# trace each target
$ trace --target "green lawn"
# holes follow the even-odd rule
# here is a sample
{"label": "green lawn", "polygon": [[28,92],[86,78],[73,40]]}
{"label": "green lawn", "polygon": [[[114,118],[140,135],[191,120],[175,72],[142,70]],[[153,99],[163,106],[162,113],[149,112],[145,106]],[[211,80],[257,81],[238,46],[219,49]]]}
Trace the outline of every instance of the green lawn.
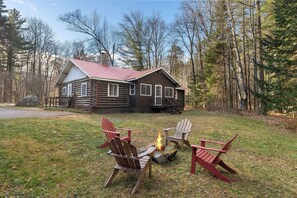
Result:
{"label": "green lawn", "polygon": [[239,131],[239,136],[235,141],[230,151],[223,157],[225,162],[238,171],[237,175],[224,173],[237,181],[233,183],[225,183],[215,178],[197,164],[196,175],[189,175],[191,156],[191,149],[178,150],[177,159],[164,165],[153,164],[153,178],[146,176],[134,197],[277,197],[297,197],[297,134],[272,127],[261,121],[241,116],[199,111],[187,111],[180,115],[156,114],[110,114],[106,115],[90,114],[82,114],[71,117],[19,119],[0,119],[0,196],[47,197],[67,196],[92,197],[129,197],[137,178],[133,175],[122,173],[118,175],[111,186],[103,189],[103,184],[110,174],[115,163],[114,159],[106,154],[108,149],[101,150],[94,147],[103,143],[106,139],[100,130],[99,120],[104,116],[112,120],[117,127],[128,127],[133,129],[132,142],[136,147],[140,147],[152,144],[157,136],[157,131],[167,127],[175,126],[180,119],[187,118],[193,123],[192,132],[189,138],[191,144],[198,144],[201,138],[225,141]]}

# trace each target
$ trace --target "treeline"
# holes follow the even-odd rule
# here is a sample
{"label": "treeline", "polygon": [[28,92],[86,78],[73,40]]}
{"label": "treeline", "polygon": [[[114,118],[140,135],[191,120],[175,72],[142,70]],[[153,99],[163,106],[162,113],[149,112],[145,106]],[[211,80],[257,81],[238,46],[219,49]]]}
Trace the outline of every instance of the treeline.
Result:
{"label": "treeline", "polygon": [[[188,87],[187,103],[195,107],[201,107],[211,109],[223,109],[231,111],[248,110],[264,114],[270,111],[290,112],[296,110],[297,98],[296,48],[297,44],[297,3],[293,0],[264,1],[256,0],[210,0],[182,1],[180,7],[180,12],[172,24],[166,23],[161,17],[159,13],[154,12],[149,16],[145,16],[141,11],[133,11],[123,15],[122,21],[116,26],[109,24],[107,20],[95,12],[85,15],[79,10],[63,14],[59,18],[66,26],[68,30],[81,33],[85,39],[73,42],[60,43],[55,40],[53,31],[45,22],[35,18],[23,19],[17,10],[6,10],[2,0],[0,0],[0,40],[0,70],[2,74],[0,81],[0,102],[10,102],[22,96],[16,92],[18,86],[23,86],[21,95],[36,94],[40,99],[55,94],[53,85],[63,65],[68,58],[72,57],[84,60],[96,61],[99,54],[103,51],[107,54],[111,65],[129,66],[136,70],[140,70],[157,67],[164,67],[183,84]],[[24,76],[23,83],[18,83],[17,71]]]}

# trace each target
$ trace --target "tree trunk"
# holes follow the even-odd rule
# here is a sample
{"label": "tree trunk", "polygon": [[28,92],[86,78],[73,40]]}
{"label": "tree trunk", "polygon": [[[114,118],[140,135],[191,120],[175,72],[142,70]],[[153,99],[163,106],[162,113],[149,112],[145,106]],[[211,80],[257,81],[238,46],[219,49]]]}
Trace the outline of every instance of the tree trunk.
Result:
{"label": "tree trunk", "polygon": [[239,97],[241,110],[246,110],[247,90],[247,88],[245,82],[243,67],[242,65],[241,58],[236,35],[236,29],[235,31],[236,26],[233,14],[231,11],[230,4],[230,2],[229,2],[225,5],[227,5],[227,9],[231,20],[231,33],[232,37],[233,45],[235,51],[237,66],[238,64],[239,75],[237,75],[237,80],[239,85],[238,88]]}

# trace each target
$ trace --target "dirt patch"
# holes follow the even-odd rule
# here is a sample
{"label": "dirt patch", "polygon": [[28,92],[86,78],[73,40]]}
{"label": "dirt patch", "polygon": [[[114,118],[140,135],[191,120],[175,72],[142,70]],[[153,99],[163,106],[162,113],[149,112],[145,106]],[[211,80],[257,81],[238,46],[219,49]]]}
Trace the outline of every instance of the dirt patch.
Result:
{"label": "dirt patch", "polygon": [[275,114],[264,116],[266,115],[260,115],[253,113],[246,112],[242,113],[243,112],[239,113],[244,116],[263,121],[266,123],[270,126],[275,127],[282,130],[285,130],[292,133],[297,133],[297,118],[294,118],[288,117],[284,115],[279,114]]}

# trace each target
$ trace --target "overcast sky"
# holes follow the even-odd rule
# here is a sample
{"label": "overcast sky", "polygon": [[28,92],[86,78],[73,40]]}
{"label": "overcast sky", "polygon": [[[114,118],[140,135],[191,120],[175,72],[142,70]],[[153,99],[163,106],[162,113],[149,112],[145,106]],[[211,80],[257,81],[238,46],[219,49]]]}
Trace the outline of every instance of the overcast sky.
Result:
{"label": "overcast sky", "polygon": [[64,24],[56,19],[62,14],[73,11],[77,9],[81,10],[83,14],[90,15],[95,9],[98,14],[106,18],[109,23],[116,26],[122,19],[123,14],[138,10],[143,12],[147,16],[151,15],[153,11],[160,13],[162,18],[168,23],[173,22],[175,15],[179,13],[180,0],[158,0],[160,1],[152,0],[104,0],[4,0],[4,3],[7,7],[7,9],[17,8],[20,12],[23,17],[36,17],[41,19],[49,25],[54,30],[57,40],[61,41],[68,40],[72,40],[82,35],[71,32],[65,29],[65,24]]}

